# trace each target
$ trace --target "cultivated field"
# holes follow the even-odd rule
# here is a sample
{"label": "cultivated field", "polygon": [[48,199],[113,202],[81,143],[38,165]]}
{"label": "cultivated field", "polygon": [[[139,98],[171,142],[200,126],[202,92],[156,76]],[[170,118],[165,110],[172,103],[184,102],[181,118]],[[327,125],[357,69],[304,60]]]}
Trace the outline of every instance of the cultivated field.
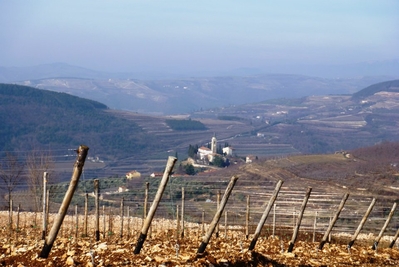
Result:
{"label": "cultivated field", "polygon": [[[332,243],[327,243],[322,250],[318,250],[318,242],[312,242],[309,237],[310,233],[301,233],[292,253],[287,252],[289,233],[280,229],[274,237],[262,235],[259,239],[253,252],[248,250],[252,235],[246,240],[244,230],[236,227],[225,229],[222,222],[220,226],[218,237],[214,234],[206,249],[205,253],[197,254],[203,232],[202,225],[194,223],[185,223],[183,238],[177,228],[177,224],[175,220],[156,219],[139,255],[133,254],[141,226],[142,220],[136,217],[124,217],[123,232],[121,232],[121,217],[115,216],[110,219],[106,215],[106,231],[101,230],[101,238],[99,242],[95,242],[94,235],[93,216],[89,217],[88,237],[82,236],[82,227],[76,228],[76,216],[67,216],[48,258],[44,259],[38,257],[43,245],[41,238],[41,229],[32,224],[35,215],[31,213],[20,213],[19,223],[21,228],[15,229],[10,233],[6,224],[7,218],[7,212],[2,212],[0,216],[2,222],[0,248],[0,266],[7,266],[399,266],[399,251],[397,247],[387,248],[388,240],[384,238],[377,250],[371,250],[372,235],[361,235],[349,252],[346,245],[347,236],[336,234],[332,236]],[[81,227],[82,215],[78,219]],[[203,227],[207,230],[208,224]]]}

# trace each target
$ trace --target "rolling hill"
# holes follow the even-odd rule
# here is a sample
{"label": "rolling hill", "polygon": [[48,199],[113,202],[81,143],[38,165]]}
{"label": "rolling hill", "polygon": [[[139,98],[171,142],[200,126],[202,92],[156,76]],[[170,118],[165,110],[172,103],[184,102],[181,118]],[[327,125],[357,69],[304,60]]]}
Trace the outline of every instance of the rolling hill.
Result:
{"label": "rolling hill", "polygon": [[60,63],[45,65],[41,65],[34,68],[0,68],[0,82],[16,83],[22,85],[59,92],[63,92],[103,103],[112,109],[124,110],[148,114],[164,115],[190,113],[201,110],[233,105],[240,105],[255,102],[285,97],[296,98],[312,95],[347,94],[352,94],[370,85],[391,79],[398,78],[398,76],[357,76],[350,78],[322,78],[303,75],[255,72],[212,76],[191,77],[161,76],[156,78],[138,74],[100,72]]}
{"label": "rolling hill", "polygon": [[75,148],[80,144],[85,144],[91,148],[91,154],[107,158],[113,158],[133,150],[139,152],[149,148],[156,142],[136,124],[110,114],[107,106],[98,102],[77,97],[68,94],[36,89],[24,86],[4,84],[0,84],[0,122],[2,126],[0,132],[0,151],[20,151],[44,148],[62,150],[66,153],[67,149]]}

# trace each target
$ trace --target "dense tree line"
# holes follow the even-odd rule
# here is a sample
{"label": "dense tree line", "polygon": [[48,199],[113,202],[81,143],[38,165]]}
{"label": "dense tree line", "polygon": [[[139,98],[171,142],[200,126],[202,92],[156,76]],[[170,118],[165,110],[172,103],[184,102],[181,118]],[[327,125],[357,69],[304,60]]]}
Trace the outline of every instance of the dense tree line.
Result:
{"label": "dense tree line", "polygon": [[178,131],[182,131],[201,130],[205,130],[207,129],[205,125],[199,121],[188,119],[190,120],[183,120],[170,119],[166,120],[166,122],[171,129]]}

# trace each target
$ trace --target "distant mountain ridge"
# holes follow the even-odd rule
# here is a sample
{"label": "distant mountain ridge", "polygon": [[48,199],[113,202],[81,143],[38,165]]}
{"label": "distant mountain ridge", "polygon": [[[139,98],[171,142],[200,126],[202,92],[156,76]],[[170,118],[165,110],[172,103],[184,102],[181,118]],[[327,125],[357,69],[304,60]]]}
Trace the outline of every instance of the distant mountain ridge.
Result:
{"label": "distant mountain ridge", "polygon": [[270,99],[283,98],[297,98],[312,95],[345,94],[351,94],[377,82],[381,82],[382,77],[377,78],[371,77],[365,77],[357,79],[335,80],[297,75],[269,74],[256,76],[234,77],[188,78],[184,79],[164,80],[109,79],[63,78],[53,78],[23,81],[20,84],[42,89],[63,92],[104,103],[112,109],[127,110],[141,113],[165,115],[172,114],[187,114],[195,111],[225,106],[246,104]]}
{"label": "distant mountain ridge", "polygon": [[238,105],[271,99],[290,97],[295,98],[311,95],[346,94],[352,94],[370,85],[396,78],[391,76],[358,76],[350,78],[323,78],[305,75],[287,74],[266,74],[260,69],[244,68],[216,76],[178,76],[158,73],[154,75],[142,72],[132,73],[114,73],[95,71],[62,63],[54,63],[40,66],[23,68],[0,68],[0,82],[15,83],[32,87],[60,92],[64,92],[103,103],[113,109],[126,110],[142,113],[163,115],[176,114],[185,114],[200,110],[233,105]]}

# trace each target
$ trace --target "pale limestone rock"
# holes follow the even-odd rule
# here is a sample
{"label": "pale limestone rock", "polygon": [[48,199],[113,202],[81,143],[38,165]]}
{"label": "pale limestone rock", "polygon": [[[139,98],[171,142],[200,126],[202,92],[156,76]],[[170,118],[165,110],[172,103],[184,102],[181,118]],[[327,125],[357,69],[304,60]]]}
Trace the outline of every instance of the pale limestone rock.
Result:
{"label": "pale limestone rock", "polygon": [[74,261],[72,257],[68,257],[66,261],[66,265],[71,266],[75,265],[74,264]]}
{"label": "pale limestone rock", "polygon": [[74,256],[75,255],[75,251],[73,250],[67,252],[67,256]]}

